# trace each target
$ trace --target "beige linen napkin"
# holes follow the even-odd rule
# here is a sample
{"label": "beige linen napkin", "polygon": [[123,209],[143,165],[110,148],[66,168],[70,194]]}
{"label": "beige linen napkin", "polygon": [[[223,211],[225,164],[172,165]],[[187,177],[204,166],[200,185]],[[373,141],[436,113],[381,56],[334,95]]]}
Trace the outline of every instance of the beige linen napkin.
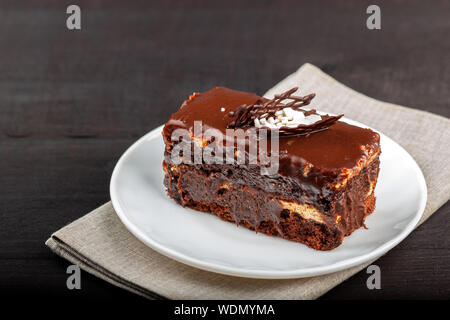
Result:
{"label": "beige linen napkin", "polygon": [[[367,266],[368,263],[335,273],[317,277],[289,280],[270,280],[248,279],[221,275],[196,269],[174,261],[154,251],[135,238],[122,224],[115,213],[111,203],[107,203],[65,227],[54,233],[46,243],[55,253],[78,265],[83,269],[113,284],[149,298],[160,296],[173,299],[315,299]],[[392,138],[404,147],[416,160],[424,173],[428,189],[428,202],[420,224],[449,199],[450,189],[450,120],[436,115],[375,100],[349,89],[310,64],[305,64],[296,72],[278,84],[268,92],[266,96],[271,96],[276,92],[281,92],[294,86],[299,86],[303,94],[313,92],[317,94],[313,105],[320,106],[321,110],[336,113],[345,113],[346,117],[359,121],[379,130]]]}

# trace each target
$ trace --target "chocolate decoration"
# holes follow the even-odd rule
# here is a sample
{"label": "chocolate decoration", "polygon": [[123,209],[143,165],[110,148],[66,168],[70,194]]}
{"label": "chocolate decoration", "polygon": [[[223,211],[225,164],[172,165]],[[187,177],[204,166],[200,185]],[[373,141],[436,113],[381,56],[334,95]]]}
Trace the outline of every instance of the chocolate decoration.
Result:
{"label": "chocolate decoration", "polygon": [[[254,126],[255,119],[260,118],[268,118],[276,114],[276,112],[285,108],[292,108],[293,110],[302,111],[306,116],[317,113],[315,109],[307,111],[303,110],[299,110],[299,108],[310,104],[311,100],[315,97],[314,93],[304,96],[292,96],[299,88],[295,87],[280,94],[275,95],[273,99],[269,100],[260,99],[249,105],[242,105],[235,110],[228,113],[228,117],[235,117],[236,119],[230,122],[227,126],[227,128],[245,128]],[[316,122],[308,125],[300,124],[296,127],[289,127],[285,126],[275,129],[264,127],[263,128],[270,130],[278,130],[281,136],[292,136],[305,134],[309,134],[327,129],[342,117],[344,115],[332,116],[328,115],[321,116],[322,120]],[[293,100],[285,104],[283,104],[283,100]]]}

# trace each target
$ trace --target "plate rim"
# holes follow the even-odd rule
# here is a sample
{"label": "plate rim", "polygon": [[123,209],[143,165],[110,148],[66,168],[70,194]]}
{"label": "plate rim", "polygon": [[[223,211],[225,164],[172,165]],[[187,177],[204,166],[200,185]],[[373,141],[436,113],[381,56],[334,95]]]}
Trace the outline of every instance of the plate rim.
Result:
{"label": "plate rim", "polygon": [[145,141],[156,138],[161,134],[164,125],[158,126],[137,140],[121,155],[114,168],[110,181],[110,193],[111,201],[116,213],[121,221],[129,231],[143,243],[159,253],[181,263],[200,269],[211,272],[239,277],[261,279],[288,279],[303,278],[327,274],[350,268],[364,263],[368,261],[377,259],[393,248],[406,238],[414,229],[420,220],[426,207],[427,197],[427,185],[422,171],[417,163],[411,155],[397,142],[381,132],[359,122],[343,117],[342,120],[351,124],[370,129],[390,140],[408,156],[412,160],[414,170],[418,179],[421,197],[419,206],[415,213],[413,218],[403,229],[397,236],[383,243],[367,253],[339,261],[328,265],[311,267],[292,270],[272,270],[244,269],[236,267],[222,265],[198,259],[164,246],[155,241],[128,219],[124,209],[122,207],[117,192],[117,181],[120,169],[125,161],[132,153],[137,148]]}

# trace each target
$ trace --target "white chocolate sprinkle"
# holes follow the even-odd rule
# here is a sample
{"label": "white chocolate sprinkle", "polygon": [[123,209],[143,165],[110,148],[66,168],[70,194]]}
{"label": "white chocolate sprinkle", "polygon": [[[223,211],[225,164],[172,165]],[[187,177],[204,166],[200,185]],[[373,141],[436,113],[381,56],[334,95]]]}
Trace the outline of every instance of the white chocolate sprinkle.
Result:
{"label": "white chocolate sprinkle", "polygon": [[314,114],[307,116],[301,111],[295,110],[291,108],[284,108],[275,112],[274,116],[268,117],[267,112],[254,120],[255,127],[259,128],[263,127],[274,128],[278,128],[285,127],[294,128],[300,125],[311,125],[323,119],[320,115]]}

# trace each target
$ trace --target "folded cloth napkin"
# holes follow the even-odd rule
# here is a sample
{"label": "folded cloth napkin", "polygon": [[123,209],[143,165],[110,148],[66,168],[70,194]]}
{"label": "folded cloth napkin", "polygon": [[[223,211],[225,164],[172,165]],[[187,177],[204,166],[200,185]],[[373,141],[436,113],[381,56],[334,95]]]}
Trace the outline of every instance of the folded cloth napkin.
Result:
{"label": "folded cloth napkin", "polygon": [[[315,299],[367,266],[373,261],[335,273],[309,278],[282,280],[269,280],[238,278],[200,270],[172,260],[154,251],[139,241],[126,229],[117,216],[111,204],[107,203],[54,233],[46,243],[54,252],[91,273],[113,284],[149,298],[162,297],[173,299]],[[404,147],[416,159],[424,174],[428,188],[428,199],[425,211],[420,223],[424,222],[427,218],[449,199],[450,191],[450,120],[433,114],[375,100],[354,91],[341,84],[311,64],[305,64],[299,70],[282,81],[265,95],[269,97],[295,86],[300,86],[302,93],[316,92],[315,105],[322,106],[320,110],[332,113],[345,113],[346,117],[359,121],[385,133]]]}

